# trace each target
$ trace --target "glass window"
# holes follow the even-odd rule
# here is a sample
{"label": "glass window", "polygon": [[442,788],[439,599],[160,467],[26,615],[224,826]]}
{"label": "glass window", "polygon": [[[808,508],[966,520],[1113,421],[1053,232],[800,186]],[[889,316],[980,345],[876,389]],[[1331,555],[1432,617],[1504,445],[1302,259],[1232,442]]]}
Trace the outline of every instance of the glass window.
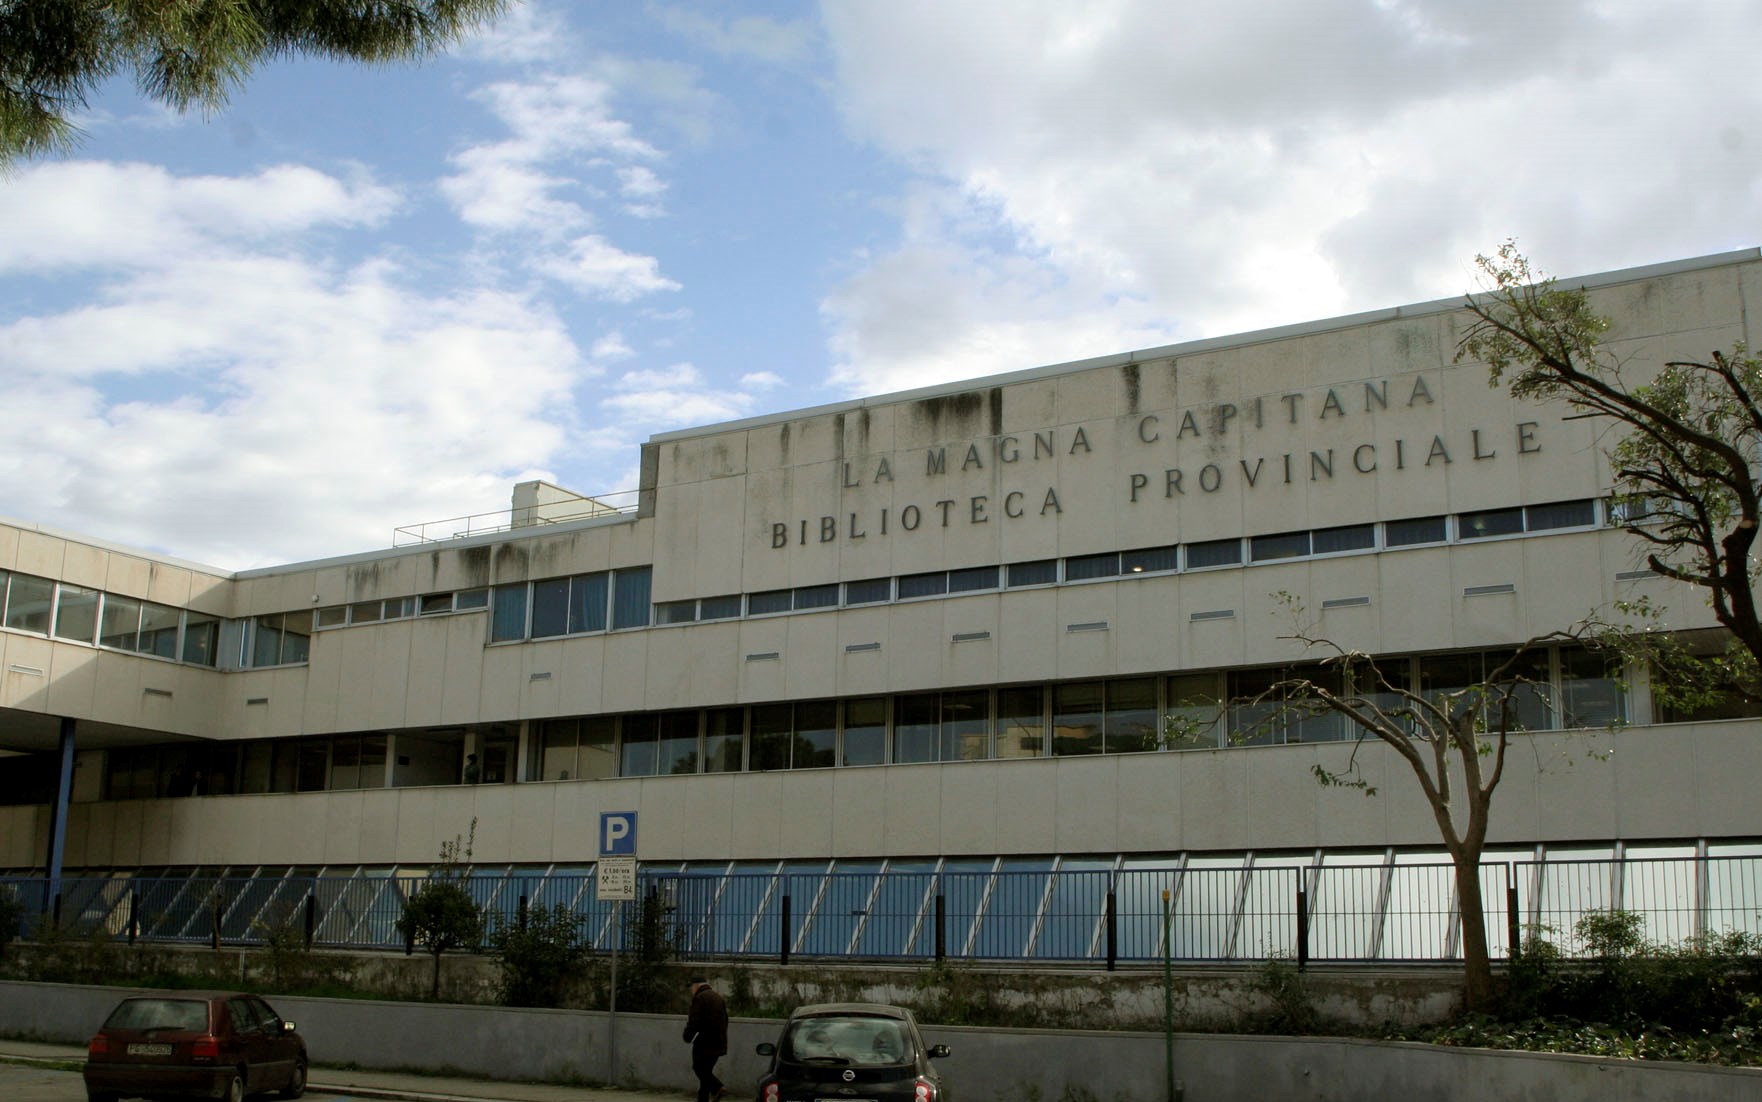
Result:
{"label": "glass window", "polygon": [[625,715],[621,721],[621,752],[619,776],[655,776],[658,757],[658,728],[657,717],[653,715]]}
{"label": "glass window", "polygon": [[58,638],[73,640],[90,643],[94,641],[96,631],[99,597],[98,591],[65,584],[59,586],[54,634]]}
{"label": "glass window", "polygon": [[1169,709],[1168,728],[1168,743],[1171,749],[1213,749],[1222,745],[1222,706],[1217,675],[1212,673],[1175,675],[1168,678],[1167,689]]}
{"label": "glass window", "polygon": [[940,709],[941,723],[939,755],[942,761],[964,761],[985,760],[989,755],[989,693],[981,690],[941,693]]}
{"label": "glass window", "polygon": [[751,711],[751,769],[756,772],[790,768],[792,733],[792,710],[789,704],[754,705]]}
{"label": "glass window", "polygon": [[297,743],[297,769],[296,776],[297,792],[320,791],[324,789],[329,770],[330,743],[328,739],[301,739]]}
{"label": "glass window", "polygon": [[793,591],[794,609],[803,610],[837,606],[839,598],[839,586],[835,583],[823,585],[797,588]]}
{"label": "glass window", "polygon": [[1526,530],[1539,531],[1571,527],[1589,527],[1595,523],[1595,510],[1593,500],[1580,500],[1525,507]]}
{"label": "glass window", "polygon": [[415,614],[415,599],[411,597],[401,597],[399,598],[388,598],[383,602],[384,618],[390,620],[409,618]]}
{"label": "glass window", "polygon": [[217,659],[220,624],[218,618],[193,611],[186,615],[183,635],[182,658],[184,662],[214,667]]}
{"label": "glass window", "polygon": [[250,664],[255,667],[273,666],[280,663],[284,619],[282,614],[257,615],[253,623]]}
{"label": "glass window", "polygon": [[1158,745],[1156,683],[1155,678],[1116,679],[1107,683],[1103,750],[1107,753],[1124,753],[1154,750]]}
{"label": "glass window", "polygon": [[1073,581],[1116,576],[1119,572],[1119,556],[1117,551],[1099,554],[1069,557],[1065,561],[1065,581]]}
{"label": "glass window", "polygon": [[600,716],[581,719],[580,724],[580,737],[577,757],[578,777],[582,779],[601,779],[616,776],[615,736],[617,723],[613,717]]}
{"label": "glass window", "polygon": [[849,766],[882,764],[885,759],[885,698],[874,697],[843,701],[842,764]]}
{"label": "glass window", "polygon": [[947,572],[930,572],[900,576],[898,580],[898,598],[903,599],[940,595],[947,592]]}
{"label": "glass window", "polygon": [[[1321,705],[1312,698],[1306,701],[1294,702],[1285,715],[1286,742],[1313,742],[1342,740],[1348,737],[1348,725],[1344,716],[1333,710]],[[1284,676],[1294,679],[1301,678],[1338,696],[1342,694],[1344,681],[1342,671],[1338,665],[1311,664],[1286,670]]]}
{"label": "glass window", "polygon": [[1045,753],[1044,689],[1039,686],[998,689],[995,754],[999,758],[1038,757]]}
{"label": "glass window", "polygon": [[333,740],[329,786],[333,790],[348,790],[362,787],[360,780],[360,739],[353,736],[339,736]]}
{"label": "glass window", "polygon": [[705,772],[740,772],[743,767],[745,724],[745,709],[734,707],[708,710],[705,715]]}
{"label": "glass window", "polygon": [[265,793],[270,791],[272,764],[274,744],[267,740],[254,740],[244,744],[240,788],[241,793]]}
{"label": "glass window", "polygon": [[12,629],[47,635],[50,625],[54,586],[49,580],[13,573],[9,580],[5,614],[5,626]]}
{"label": "glass window", "polygon": [[140,601],[113,594],[104,594],[99,629],[99,645],[133,651],[137,649],[141,610]]}
{"label": "glass window", "polygon": [[794,708],[795,743],[791,768],[830,767],[836,764],[836,702],[828,700],[798,703]]}
{"label": "glass window", "polygon": [[1310,554],[1310,533],[1306,531],[1252,537],[1250,541],[1250,560],[1259,562],[1306,556]]}
{"label": "glass window", "polygon": [[742,597],[738,594],[701,599],[699,617],[703,620],[714,620],[740,617],[742,607]]}
{"label": "glass window", "polygon": [[540,721],[539,732],[541,752],[540,779],[548,781],[570,780],[580,776],[577,760],[579,733],[579,721],[571,719]]}
{"label": "glass window", "polygon": [[647,626],[650,622],[650,597],[652,572],[650,567],[640,567],[613,571],[613,599],[612,628],[623,629]]}
{"label": "glass window", "polygon": [[668,625],[695,622],[698,617],[696,600],[689,599],[680,601],[658,603],[655,607],[656,623],[660,625]]}
{"label": "glass window", "polygon": [[1388,522],[1384,523],[1384,539],[1386,547],[1395,547],[1444,542],[1446,538],[1446,519],[1443,515]]}
{"label": "glass window", "polygon": [[750,593],[747,598],[747,615],[759,615],[791,611],[793,604],[792,591],[785,589]]}
{"label": "glass window", "polygon": [[309,611],[285,613],[281,664],[308,663],[310,654],[310,640],[312,617]]}
{"label": "glass window", "polygon": [[923,762],[934,761],[937,747],[939,722],[937,693],[904,695],[894,699],[893,761],[897,763]]}
{"label": "glass window", "polygon": [[572,582],[568,577],[535,581],[531,587],[530,638],[550,638],[567,634],[570,586]]}
{"label": "glass window", "polygon": [[1365,524],[1316,530],[1312,534],[1312,553],[1318,555],[1370,549],[1375,546],[1375,524]]}
{"label": "glass window", "polygon": [[892,598],[892,578],[878,578],[845,583],[845,604],[852,605],[885,602]]}
{"label": "glass window", "polygon": [[489,606],[489,589],[474,589],[459,592],[455,595],[454,608],[458,610],[485,608]]}
{"label": "glass window", "polygon": [[420,598],[419,613],[425,615],[444,613],[453,611],[454,605],[454,595],[450,593],[424,595]]}
{"label": "glass window", "polygon": [[698,736],[699,732],[699,713],[694,710],[663,713],[659,718],[659,741],[656,773],[660,775],[690,774],[699,772]]}
{"label": "glass window", "polygon": [[348,607],[339,605],[322,607],[316,611],[316,619],[315,626],[319,629],[325,629],[344,626],[348,623]]}
{"label": "glass window", "polygon": [[1625,702],[1620,679],[1622,670],[1621,664],[1609,655],[1583,648],[1564,648],[1560,653],[1560,666],[1563,728],[1606,727],[1626,721]]}
{"label": "glass window", "polygon": [[1458,537],[1465,540],[1508,535],[1522,532],[1524,528],[1524,510],[1520,507],[1461,514],[1458,519]]}
{"label": "glass window", "polygon": [[1012,587],[1048,584],[1056,583],[1058,579],[1058,559],[1043,559],[1034,561],[1010,564],[1008,568],[1008,585]]}
{"label": "glass window", "polygon": [[569,634],[605,631],[607,619],[608,575],[604,571],[575,576],[570,579],[569,614]]}
{"label": "glass window", "polygon": [[360,602],[351,605],[349,609],[349,619],[351,623],[357,624],[377,622],[383,619],[383,603],[377,600],[372,601]]}
{"label": "glass window", "polygon": [[1121,553],[1121,565],[1122,573],[1129,574],[1151,572],[1165,572],[1177,570],[1178,561],[1178,548],[1174,545],[1128,551]]}
{"label": "glass window", "polygon": [[[1488,700],[1488,725],[1497,725],[1502,713],[1510,716],[1508,730],[1541,731],[1553,727],[1552,689],[1547,651],[1537,649],[1525,652],[1506,674]],[[1485,656],[1486,677],[1492,677],[1497,668],[1511,657],[1510,652],[1495,652]]]}
{"label": "glass window", "polygon": [[1238,564],[1242,561],[1241,541],[1237,539],[1228,539],[1186,544],[1186,564],[1188,569],[1193,569]]}
{"label": "glass window", "polygon": [[1105,715],[1105,692],[1103,682],[1096,681],[1058,685],[1052,689],[1052,726],[1053,734],[1052,753],[1057,756],[1098,754],[1102,752]]}
{"label": "glass window", "polygon": [[137,645],[138,652],[174,660],[178,655],[178,632],[181,615],[178,609],[149,602],[142,602],[141,629]]}
{"label": "glass window", "polygon": [[525,582],[494,587],[491,620],[491,642],[497,642],[524,639],[526,634],[528,586]]}
{"label": "glass window", "polygon": [[999,572],[997,566],[989,566],[949,571],[948,576],[948,591],[952,593],[992,589],[997,588]]}

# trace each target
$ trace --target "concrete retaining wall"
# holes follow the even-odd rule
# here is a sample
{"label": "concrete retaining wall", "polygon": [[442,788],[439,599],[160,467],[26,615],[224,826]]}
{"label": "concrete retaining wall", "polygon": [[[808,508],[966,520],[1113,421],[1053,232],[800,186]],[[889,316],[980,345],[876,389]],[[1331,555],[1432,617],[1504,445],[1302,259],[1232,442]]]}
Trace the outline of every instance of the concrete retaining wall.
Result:
{"label": "concrete retaining wall", "polygon": [[[1180,1034],[1174,1040],[1176,1074],[1187,1102],[1406,1102],[1421,1097],[1433,1102],[1651,1102],[1762,1102],[1762,1069],[1734,1069],[1352,1040]],[[619,1014],[615,1026],[604,1013],[277,997],[275,1007],[299,1025],[316,1063],[458,1071],[490,1078],[570,1080],[686,1090],[693,1086],[678,1016]],[[926,1030],[929,1041],[950,1044],[954,1053],[942,1067],[953,1093],[963,1102],[1017,1102],[1091,1096],[1101,1102],[1164,1102],[1166,1040],[1159,1034],[936,1027]],[[57,1042],[83,1043],[118,998],[135,990],[0,981],[0,1034]],[[720,1066],[724,1079],[737,1086],[754,1082],[764,1066],[752,1046],[777,1035],[776,1021],[739,1018],[731,1024],[731,1053]]]}

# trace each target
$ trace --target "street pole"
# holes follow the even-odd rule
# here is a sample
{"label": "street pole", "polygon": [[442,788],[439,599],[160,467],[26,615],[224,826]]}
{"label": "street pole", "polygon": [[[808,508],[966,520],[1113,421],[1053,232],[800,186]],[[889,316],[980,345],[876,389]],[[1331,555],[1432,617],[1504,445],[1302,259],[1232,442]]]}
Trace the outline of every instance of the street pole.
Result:
{"label": "street pole", "polygon": [[614,909],[612,919],[613,927],[608,1025],[608,1067],[607,1082],[613,1086],[618,1084],[616,1056],[617,970],[619,945],[621,937],[621,913],[622,901],[614,901]]}
{"label": "street pole", "polygon": [[1161,894],[1163,907],[1162,944],[1164,967],[1165,1001],[1165,1046],[1166,1102],[1176,1102],[1176,1085],[1174,1067],[1174,1023],[1170,929],[1170,892],[1165,887]]}

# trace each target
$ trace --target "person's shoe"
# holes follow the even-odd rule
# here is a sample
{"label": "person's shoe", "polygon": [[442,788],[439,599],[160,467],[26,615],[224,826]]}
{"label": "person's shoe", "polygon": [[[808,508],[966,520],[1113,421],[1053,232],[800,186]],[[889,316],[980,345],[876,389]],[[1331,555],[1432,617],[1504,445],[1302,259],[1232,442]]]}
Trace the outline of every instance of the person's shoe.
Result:
{"label": "person's shoe", "polygon": [[727,1089],[725,1085],[717,1088],[712,1097],[712,1102],[719,1102],[727,1093]]}

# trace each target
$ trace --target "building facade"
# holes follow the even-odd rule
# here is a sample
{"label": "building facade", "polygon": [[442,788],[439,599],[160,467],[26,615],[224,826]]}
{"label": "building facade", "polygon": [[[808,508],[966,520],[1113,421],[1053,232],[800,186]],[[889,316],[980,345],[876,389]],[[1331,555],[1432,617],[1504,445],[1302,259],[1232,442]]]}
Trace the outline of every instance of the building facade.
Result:
{"label": "building facade", "polygon": [[[473,824],[476,863],[583,871],[595,861],[602,812],[636,811],[644,867],[1113,867],[1170,861],[1385,862],[1438,851],[1437,826],[1400,759],[1334,717],[1302,717],[1250,698],[1326,655],[1291,638],[1296,622],[1433,688],[1469,684],[1518,644],[1642,594],[1667,607],[1673,629],[1713,628],[1701,594],[1650,575],[1633,536],[1613,526],[1603,430],[1490,386],[1485,366],[1454,358],[1469,317],[1455,299],[662,434],[644,446],[637,499],[606,503],[527,483],[497,526],[427,526],[395,549],[231,574],[20,521],[0,525],[0,866],[18,874],[166,869],[423,869]],[[1532,668],[1540,681],[1493,812],[1492,852],[1510,857],[1758,855],[1762,732],[1753,718],[1669,715],[1652,703],[1645,670],[1615,670],[1576,646],[1548,646]],[[1749,340],[1747,301],[1762,297],[1762,261],[1754,250],[1583,279],[1635,370]],[[1375,797],[1318,786],[1312,772],[1354,759]]]}

